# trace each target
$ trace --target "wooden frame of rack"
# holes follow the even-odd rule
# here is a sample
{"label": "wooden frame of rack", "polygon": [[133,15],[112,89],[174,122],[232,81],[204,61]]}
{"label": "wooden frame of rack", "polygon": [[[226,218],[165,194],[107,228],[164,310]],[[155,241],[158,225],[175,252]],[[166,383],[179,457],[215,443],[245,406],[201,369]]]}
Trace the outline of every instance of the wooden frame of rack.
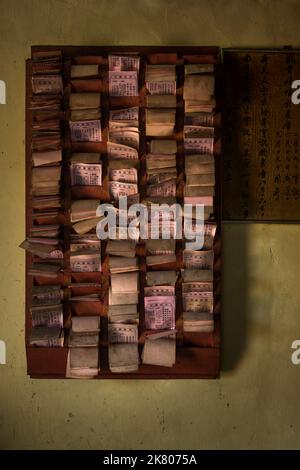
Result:
{"label": "wooden frame of rack", "polygon": [[[40,51],[61,50],[64,64],[64,84],[67,95],[72,86],[70,80],[70,65],[76,56],[102,56],[102,80],[101,89],[102,125],[103,143],[71,143],[66,123],[64,127],[64,137],[62,170],[63,174],[62,181],[64,194],[63,211],[61,219],[65,249],[64,259],[66,268],[59,276],[59,282],[64,288],[64,321],[67,326],[71,309],[68,300],[70,292],[69,283],[72,276],[76,283],[76,277],[69,271],[69,241],[70,229],[69,210],[72,194],[68,172],[68,160],[72,150],[79,151],[97,151],[103,154],[102,160],[104,167],[103,186],[98,193],[99,200],[109,200],[106,168],[107,164],[106,149],[109,107],[122,107],[140,105],[140,153],[139,192],[143,194],[146,182],[145,173],[145,159],[147,140],[145,133],[145,97],[144,74],[146,61],[153,63],[158,63],[162,54],[169,59],[169,63],[176,64],[177,78],[177,100],[176,123],[174,137],[177,141],[177,170],[178,180],[176,197],[179,203],[183,198],[184,174],[183,134],[183,97],[184,61],[201,61],[212,60],[215,65],[216,83],[216,108],[215,123],[216,135],[214,147],[216,174],[215,218],[217,229],[214,245],[214,312],[215,328],[213,333],[186,333],[182,331],[182,304],[180,295],[181,285],[180,276],[176,286],[177,305],[176,310],[176,325],[177,331],[176,364],[171,368],[146,365],[141,364],[137,373],[117,374],[109,372],[108,363],[107,313],[108,257],[102,249],[103,271],[96,277],[103,285],[103,302],[101,310],[100,357],[100,368],[99,379],[144,379],[217,378],[220,372],[221,312],[221,156],[220,107],[220,58],[219,49],[215,47],[181,47],[159,46],[155,47],[115,46],[95,47],[83,46],[33,46],[32,52]],[[30,308],[32,283],[43,283],[44,279],[37,279],[26,274],[26,344],[28,374],[34,378],[65,378],[69,347],[65,346],[61,348],[39,348],[29,346],[28,341],[31,325]],[[107,65],[107,55],[113,52],[137,52],[140,56],[140,95],[136,98],[113,98],[108,96]],[[32,113],[30,109],[31,89],[31,59],[26,63],[26,236],[28,236],[32,222],[32,207],[30,191],[32,162],[31,161]],[[145,282],[145,250],[142,242],[137,249],[139,260],[141,288]],[[140,295],[139,347],[141,348],[145,338],[143,295]],[[177,261],[168,269],[176,269],[179,273],[182,266],[182,241],[178,240],[176,244]],[[26,252],[26,273],[32,262],[32,255]],[[68,117],[67,107],[63,118],[67,123]],[[80,197],[88,197],[88,193],[83,190]]]}

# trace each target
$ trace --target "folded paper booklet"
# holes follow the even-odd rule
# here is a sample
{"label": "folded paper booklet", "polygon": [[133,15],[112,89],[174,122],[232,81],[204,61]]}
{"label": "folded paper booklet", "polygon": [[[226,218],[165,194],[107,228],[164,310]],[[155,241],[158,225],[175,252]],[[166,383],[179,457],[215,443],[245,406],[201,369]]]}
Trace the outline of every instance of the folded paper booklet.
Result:
{"label": "folded paper booklet", "polygon": [[115,274],[111,275],[111,285],[112,291],[113,293],[118,292],[138,292],[139,290],[139,277],[137,273],[130,273],[125,275],[121,274]]}
{"label": "folded paper booklet", "polygon": [[215,86],[214,73],[214,68],[212,64],[187,64],[185,67],[185,74],[183,96],[185,103],[185,112],[202,112],[204,111],[211,112],[215,106],[214,91]]}
{"label": "folded paper booklet", "polygon": [[102,186],[102,166],[100,163],[96,164],[92,163],[93,164],[81,163],[71,163],[70,169],[71,173],[71,185],[96,186]]}
{"label": "folded paper booklet", "polygon": [[72,317],[72,331],[75,333],[99,332],[100,330],[100,317],[98,316],[87,316],[83,317]]}
{"label": "folded paper booklet", "polygon": [[126,183],[114,181],[110,181],[109,184],[109,189],[111,197],[115,200],[119,200],[121,197],[133,195],[138,193],[138,185],[134,183]]}
{"label": "folded paper booklet", "polygon": [[155,154],[176,154],[177,150],[177,144],[176,140],[168,140],[152,139],[150,143],[150,153]]}
{"label": "folded paper booklet", "polygon": [[60,73],[62,70],[62,54],[60,50],[52,51],[37,51],[33,52],[32,57],[32,73],[39,75],[47,73],[52,74]]}
{"label": "folded paper booklet", "polygon": [[51,225],[47,225],[41,224],[43,225],[38,225],[30,227],[30,235],[32,238],[39,237],[58,237],[60,230],[60,226],[56,224]]}
{"label": "folded paper booklet", "polygon": [[33,95],[31,99],[31,104],[30,109],[33,111],[34,117],[37,121],[41,121],[47,119],[50,115],[54,118],[59,117],[59,113],[62,107],[62,97],[59,95],[50,95],[45,94],[41,95]]}
{"label": "folded paper booklet", "polygon": [[51,133],[47,134],[43,133],[38,133],[32,136],[31,146],[33,151],[40,151],[55,150],[60,149],[62,144],[60,134],[59,132],[54,132],[56,133]]}
{"label": "folded paper booklet", "polygon": [[211,174],[197,174],[191,175],[186,177],[186,184],[189,186],[214,186],[215,184],[215,176],[212,172]]}
{"label": "folded paper booklet", "polygon": [[55,195],[51,196],[41,196],[33,197],[32,200],[32,206],[33,210],[39,211],[45,209],[59,209],[61,206],[61,200],[59,195]]}
{"label": "folded paper booklet", "polygon": [[215,172],[214,157],[212,154],[189,154],[185,156],[185,172],[187,176],[197,174],[210,174]]}
{"label": "folded paper booklet", "polygon": [[39,237],[38,242],[34,242],[34,238],[31,238],[31,241],[27,240],[23,241],[19,246],[27,251],[40,258],[50,259],[48,258],[57,259],[63,259],[63,252],[60,248],[58,244],[54,244],[55,240],[53,238],[53,244],[51,245],[47,243],[43,243],[43,239]]}
{"label": "folded paper booklet", "polygon": [[214,255],[213,250],[204,251],[198,250],[200,251],[194,250],[183,250],[183,259],[184,267],[190,269],[213,269]]}
{"label": "folded paper booklet", "polygon": [[147,256],[146,259],[146,265],[149,266],[164,265],[162,264],[175,263],[176,261],[176,255],[174,254],[166,254],[162,255],[155,255]]}
{"label": "folded paper booklet", "polygon": [[72,201],[71,206],[71,222],[77,222],[83,220],[96,218],[96,212],[99,205],[99,201],[95,200],[85,199],[79,199],[81,200],[76,200]]}
{"label": "folded paper booklet", "polygon": [[71,161],[71,164],[80,163],[92,164],[96,164],[101,162],[101,154],[99,153],[72,153],[70,161]]}
{"label": "folded paper booklet", "polygon": [[107,151],[109,160],[117,160],[121,159],[128,160],[138,160],[138,150],[135,148],[125,145],[119,143],[107,142]]}
{"label": "folded paper booklet", "polygon": [[109,123],[113,124],[114,123],[118,123],[120,124],[125,122],[126,124],[131,123],[135,123],[136,127],[138,127],[139,111],[139,107],[136,106],[134,107],[118,109],[111,109],[109,112]]}
{"label": "folded paper booklet", "polygon": [[60,303],[63,298],[63,291],[60,285],[46,285],[44,286],[32,286],[31,295],[31,305],[33,306],[52,305],[56,305]]}
{"label": "folded paper booklet", "polygon": [[99,66],[100,65],[97,64],[93,65],[71,65],[71,78],[77,79],[88,78],[94,78],[99,76]]}
{"label": "folded paper booklet", "polygon": [[73,228],[78,235],[82,235],[87,234],[91,230],[96,228],[97,224],[101,221],[102,217],[90,217],[87,219],[85,219],[78,221],[72,225]]}
{"label": "folded paper booklet", "polygon": [[[185,188],[184,189],[184,196],[187,198],[207,197],[205,196],[214,197],[215,195],[215,186],[213,185],[193,185],[191,186],[186,184]],[[205,212],[209,215],[208,216],[204,218],[206,219],[209,217],[210,213]]]}
{"label": "folded paper booklet", "polygon": [[148,185],[147,190],[147,196],[154,197],[175,197],[176,195],[176,179],[172,179],[156,184]]}
{"label": "folded paper booklet", "polygon": [[109,306],[128,305],[133,305],[133,304],[137,305],[139,300],[139,294],[137,291],[133,292],[112,292],[111,287],[109,290]]}
{"label": "folded paper booklet", "polygon": [[166,285],[175,286],[176,281],[177,279],[177,275],[176,271],[150,271],[152,272],[147,272],[146,276],[146,280],[147,286],[164,286]]}
{"label": "folded paper booklet", "polygon": [[71,93],[70,96],[69,101],[70,109],[73,110],[82,110],[95,109],[99,109],[101,105],[101,94],[99,93]]}
{"label": "folded paper booklet", "polygon": [[67,366],[66,377],[75,378],[92,378],[97,376],[100,370],[99,363],[99,351],[98,347],[78,347],[76,348],[70,348],[68,356],[68,362]]}
{"label": "folded paper booklet", "polygon": [[163,336],[156,338],[152,338],[151,335],[146,337],[144,346],[142,354],[142,360],[143,364],[153,365],[167,367],[171,367],[175,364],[176,360],[176,334],[171,331],[163,332]]}
{"label": "folded paper booklet", "polygon": [[214,331],[214,321],[212,313],[200,312],[183,312],[183,332],[210,332]]}
{"label": "folded paper booklet", "polygon": [[[116,180],[121,181],[121,179],[116,179],[117,176],[121,177],[122,176],[131,179],[127,182],[137,182],[137,171],[140,167],[140,161],[133,159],[128,159],[121,158],[109,161],[108,169],[111,180]],[[126,170],[130,170],[127,173]],[[134,181],[131,180],[134,178]]]}
{"label": "folded paper booklet", "polygon": [[212,112],[194,112],[188,113],[186,112],[184,116],[184,125],[187,126],[198,126],[213,127],[214,125],[214,120],[215,114]]}
{"label": "folded paper booklet", "polygon": [[60,190],[59,184],[61,176],[61,166],[45,166],[45,167],[32,168],[31,184],[32,192],[33,196],[55,195],[59,194]]}
{"label": "folded paper booklet", "polygon": [[89,234],[85,236],[83,235],[75,234],[71,234],[70,241],[71,239],[70,247],[70,251],[73,252],[79,252],[83,253],[84,251],[89,253],[94,252],[101,252],[101,242],[98,238],[96,234]]}
{"label": "folded paper booklet", "polygon": [[146,162],[147,172],[149,172],[149,170],[157,170],[158,173],[162,168],[167,168],[171,169],[176,168],[176,154],[147,154],[146,157]]}
{"label": "folded paper booklet", "polygon": [[195,137],[210,138],[214,138],[215,132],[214,127],[212,126],[192,125],[184,125],[184,137],[189,138]]}
{"label": "folded paper booklet", "polygon": [[117,274],[111,274],[111,287],[109,293],[109,305],[125,305],[138,304],[139,284],[139,277],[138,273],[134,272],[135,273]]}
{"label": "folded paper booklet", "polygon": [[114,71],[139,71],[140,63],[140,58],[138,54],[136,53],[129,54],[127,53],[118,53],[114,54],[109,54],[108,58],[109,70]]}
{"label": "folded paper booklet", "polygon": [[108,319],[110,323],[124,323],[128,324],[133,323],[138,323],[139,321],[139,313],[136,305],[132,304],[134,305],[110,305],[108,311]]}
{"label": "folded paper booklet", "polygon": [[162,286],[164,285],[160,285],[156,286],[148,286],[144,287],[144,293],[145,297],[156,296],[175,296],[175,287],[173,286],[168,285]]}
{"label": "folded paper booklet", "polygon": [[68,346],[72,348],[83,347],[97,347],[99,344],[99,333],[97,332],[75,332],[71,330],[68,340]]}
{"label": "folded paper booklet", "polygon": [[119,323],[108,323],[108,337],[109,343],[138,343],[138,328],[137,324]]}
{"label": "folded paper booklet", "polygon": [[161,137],[170,136],[173,134],[175,125],[176,109],[154,109],[146,109],[146,136],[156,136]]}
{"label": "folded paper booklet", "polygon": [[125,168],[113,168],[114,165],[110,165],[109,172],[109,177],[111,181],[117,181],[131,183],[137,183],[138,181],[138,176],[137,169],[135,168],[126,168],[127,165],[125,165]]}
{"label": "folded paper booklet", "polygon": [[62,328],[63,326],[63,308],[62,304],[55,304],[51,305],[42,305],[40,306],[32,305],[30,309],[32,324],[33,327],[40,326],[52,327],[55,326]]}
{"label": "folded paper booklet", "polygon": [[146,96],[146,104],[147,108],[176,108],[177,102],[177,100],[176,95],[168,95],[152,94]]}
{"label": "folded paper booklet", "polygon": [[[32,212],[32,216],[34,223],[41,224],[46,220],[50,222],[50,220],[54,222],[55,221],[56,222],[59,217],[60,217],[61,213],[59,209],[47,209],[43,211],[42,210],[36,211],[36,210]],[[33,238],[30,239],[33,240]]]}
{"label": "folded paper booklet", "polygon": [[145,316],[145,320],[146,328],[151,330],[162,329],[175,329],[175,296],[151,296],[149,297],[144,297]]}
{"label": "folded paper booklet", "polygon": [[71,140],[74,142],[101,142],[102,138],[101,128],[101,124],[100,120],[94,119],[90,120],[86,120],[70,121]]}
{"label": "folded paper booklet", "polygon": [[32,264],[28,271],[28,274],[32,276],[41,276],[51,278],[56,278],[58,274],[58,272],[62,269],[62,265],[60,264],[50,264],[35,262],[37,263],[32,263]]}
{"label": "folded paper booklet", "polygon": [[71,252],[70,257],[70,267],[72,272],[94,272],[101,271],[101,256],[100,252],[89,252],[86,250],[81,251]]}
{"label": "folded paper booklet", "polygon": [[138,369],[139,363],[138,344],[109,344],[109,368],[111,372],[116,373],[121,373],[136,372]]}
{"label": "folded paper booklet", "polygon": [[156,185],[157,184],[166,182],[171,180],[176,181],[177,175],[177,171],[176,167],[171,167],[173,168],[169,168],[153,169],[148,171],[147,174],[147,180],[148,184]]}
{"label": "folded paper booklet", "polygon": [[138,259],[139,258],[132,258],[116,256],[110,256],[109,259],[109,269],[111,273],[122,273],[138,271],[139,270]]}
{"label": "folded paper booklet", "polygon": [[138,96],[139,92],[138,87],[138,71],[113,71],[109,70],[109,92],[110,96],[114,97],[121,96]]}
{"label": "folded paper booklet", "polygon": [[158,240],[148,239],[145,241],[146,251],[151,255],[170,255],[175,254],[176,243],[174,239],[166,240]]}
{"label": "folded paper booklet", "polygon": [[137,150],[139,149],[139,131],[137,128],[133,127],[124,127],[116,129],[110,130],[109,131],[109,141],[116,144],[125,145]]}
{"label": "folded paper booklet", "polygon": [[107,245],[106,252],[110,255],[125,257],[130,258],[134,258],[136,254],[136,242],[133,240],[108,240]]}
{"label": "folded paper booklet", "polygon": [[[108,173],[109,179],[109,192],[112,199],[118,201],[124,196],[129,198],[138,194],[138,174],[137,169],[139,165],[138,159],[139,139],[139,112],[138,107],[127,108],[114,110],[110,110],[109,131],[107,149],[109,161]],[[127,65],[131,67],[131,61]],[[109,232],[110,238],[112,236]]]}
{"label": "folded paper booklet", "polygon": [[71,112],[70,128],[71,134],[71,141],[76,142],[86,141],[93,142],[99,142],[102,140],[101,125],[100,117],[101,118],[101,93],[70,93],[69,103]]}
{"label": "folded paper booklet", "polygon": [[[99,300],[99,295],[98,290],[97,292],[86,294],[73,296],[69,297],[69,301],[80,301],[78,302],[85,301],[90,301],[94,302],[95,300]],[[79,286],[83,287],[86,285],[92,287],[96,283],[74,283],[74,286]],[[96,285],[97,286],[98,286],[97,282]]]}
{"label": "folded paper booklet", "polygon": [[214,303],[213,296],[213,292],[187,292],[183,294],[183,307],[186,312],[204,312],[213,313]]}
{"label": "folded paper booklet", "polygon": [[34,167],[35,167],[60,164],[62,160],[62,153],[61,149],[57,150],[41,152],[32,152],[32,160]]}
{"label": "folded paper booklet", "polygon": [[146,65],[146,76],[145,78],[147,91],[152,95],[176,95],[176,65]]}
{"label": "folded paper booklet", "polygon": [[29,342],[30,346],[47,347],[63,347],[64,341],[64,331],[61,327],[57,326],[48,327],[46,326],[36,326],[31,329],[29,338]]}
{"label": "folded paper booklet", "polygon": [[182,283],[182,289],[183,293],[194,292],[213,292],[213,282],[205,282],[195,281],[193,282],[186,282]]}
{"label": "folded paper booklet", "polygon": [[63,83],[61,75],[38,75],[32,77],[32,87],[33,93],[40,94],[58,94],[62,93],[63,89]]}
{"label": "folded paper booklet", "polygon": [[184,282],[212,282],[213,280],[213,270],[211,269],[186,269],[182,270],[182,277]]}

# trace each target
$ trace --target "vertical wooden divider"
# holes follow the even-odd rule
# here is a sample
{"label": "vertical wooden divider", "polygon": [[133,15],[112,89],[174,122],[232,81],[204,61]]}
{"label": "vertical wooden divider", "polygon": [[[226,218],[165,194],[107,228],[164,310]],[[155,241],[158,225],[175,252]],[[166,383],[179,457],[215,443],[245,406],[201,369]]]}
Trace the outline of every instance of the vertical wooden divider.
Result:
{"label": "vertical wooden divider", "polygon": [[[139,128],[140,132],[139,139],[139,162],[140,166],[138,172],[138,188],[140,196],[140,203],[144,201],[146,194],[147,177],[146,172],[146,156],[147,152],[146,131],[146,118],[145,114],[146,96],[145,80],[146,62],[146,58],[144,54],[140,54],[139,86]],[[145,323],[144,300],[144,288],[146,284],[146,259],[145,242],[140,238],[137,252],[139,257],[139,286],[140,290],[139,295],[139,334],[140,352],[141,354],[144,340]]]}
{"label": "vertical wooden divider", "polygon": [[[71,327],[71,314],[69,301],[70,295],[70,290],[69,285],[71,281],[70,258],[70,233],[71,229],[70,214],[70,210],[72,197],[71,192],[70,164],[71,150],[71,144],[68,121],[70,117],[69,106],[70,82],[70,75],[71,63],[70,59],[63,57],[64,70],[63,71],[63,113],[62,132],[63,136],[62,157],[62,204],[64,221],[62,227],[62,232],[64,247],[64,272],[63,279],[64,297],[63,301],[64,307],[64,322],[65,332]],[[65,333],[65,346],[67,337]]]}
{"label": "vertical wooden divider", "polygon": [[[101,318],[100,341],[99,345],[100,361],[100,374],[109,372],[108,343],[108,291],[110,282],[110,278],[108,258],[106,251],[107,241],[101,241],[101,257],[103,280],[102,284],[105,290],[106,307]],[[108,180],[108,162],[107,147],[109,123],[109,97],[108,74],[108,53],[102,53],[101,76],[102,89],[101,94],[101,118],[103,150],[101,157],[103,174],[102,176]],[[107,193],[109,193],[108,182],[107,184]]]}
{"label": "vertical wooden divider", "polygon": [[[183,197],[185,181],[184,180],[184,153],[183,138],[184,116],[183,88],[184,84],[184,66],[181,54],[179,54],[177,60],[176,70],[177,88],[176,86],[177,96],[176,123],[177,153],[176,159],[177,167],[177,174],[178,180],[176,198],[176,202],[180,204],[183,211]],[[176,246],[177,266],[179,270],[179,275],[177,279],[175,288],[176,302],[176,327],[177,331],[176,338],[176,343],[177,347],[183,346],[183,325],[182,314],[183,310],[182,297],[182,284],[181,269],[183,266],[183,250],[184,240],[183,242],[183,235],[181,239],[176,240]],[[183,233],[183,218],[182,220],[182,235]]]}

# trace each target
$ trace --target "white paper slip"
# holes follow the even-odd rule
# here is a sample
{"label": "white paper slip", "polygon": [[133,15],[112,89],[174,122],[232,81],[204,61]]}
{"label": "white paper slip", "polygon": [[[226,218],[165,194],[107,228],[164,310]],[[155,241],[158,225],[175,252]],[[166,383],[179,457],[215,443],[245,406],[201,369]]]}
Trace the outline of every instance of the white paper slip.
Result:
{"label": "white paper slip", "polygon": [[74,142],[79,142],[83,141],[92,142],[100,142],[102,139],[101,128],[101,124],[100,120],[90,120],[86,121],[70,121],[71,139]]}
{"label": "white paper slip", "polygon": [[159,338],[154,340],[147,337],[145,341],[144,347],[142,355],[142,360],[143,364],[154,365],[158,366],[171,367],[175,364],[176,360],[176,342],[175,338]]}
{"label": "white paper slip", "polygon": [[151,296],[144,298],[145,312],[145,323],[147,329],[175,329],[175,296]]}
{"label": "white paper slip", "polygon": [[136,71],[109,71],[109,92],[110,96],[138,96],[138,76]]}
{"label": "white paper slip", "polygon": [[102,182],[102,164],[72,163],[70,167],[71,173],[71,183],[74,187],[74,185],[101,186]]}
{"label": "white paper slip", "polygon": [[123,373],[134,372],[138,370],[139,361],[138,346],[137,344],[128,344],[109,344],[109,367],[111,372],[116,373]]}
{"label": "white paper slip", "polygon": [[183,262],[185,267],[189,269],[213,269],[214,255],[214,254],[213,250],[204,251],[198,250],[200,251],[194,250],[184,250],[183,253]]}
{"label": "white paper slip", "polygon": [[124,54],[120,53],[118,54],[111,54],[108,56],[109,70],[112,71],[136,71],[136,73],[139,69],[140,62],[140,58],[138,55],[134,54]]}
{"label": "white paper slip", "polygon": [[112,274],[111,277],[111,289],[114,294],[115,292],[122,293],[127,293],[132,292],[134,293],[139,291],[139,287],[138,280],[139,282],[139,277],[138,273],[131,273],[127,274]]}
{"label": "white paper slip", "polygon": [[138,328],[136,324],[113,323],[108,323],[108,339],[110,343],[137,343],[138,339]]}

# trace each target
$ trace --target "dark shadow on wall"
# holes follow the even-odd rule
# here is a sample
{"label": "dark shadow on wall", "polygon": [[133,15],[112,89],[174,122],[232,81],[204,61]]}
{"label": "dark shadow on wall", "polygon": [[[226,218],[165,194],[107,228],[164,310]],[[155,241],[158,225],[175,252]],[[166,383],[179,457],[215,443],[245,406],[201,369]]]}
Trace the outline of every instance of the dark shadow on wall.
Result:
{"label": "dark shadow on wall", "polygon": [[248,308],[247,287],[248,283],[247,248],[247,224],[239,223],[224,223],[222,227],[222,316],[222,336],[221,359],[221,371],[227,371],[235,369],[242,357],[246,347],[248,327],[247,321],[248,313]]}

